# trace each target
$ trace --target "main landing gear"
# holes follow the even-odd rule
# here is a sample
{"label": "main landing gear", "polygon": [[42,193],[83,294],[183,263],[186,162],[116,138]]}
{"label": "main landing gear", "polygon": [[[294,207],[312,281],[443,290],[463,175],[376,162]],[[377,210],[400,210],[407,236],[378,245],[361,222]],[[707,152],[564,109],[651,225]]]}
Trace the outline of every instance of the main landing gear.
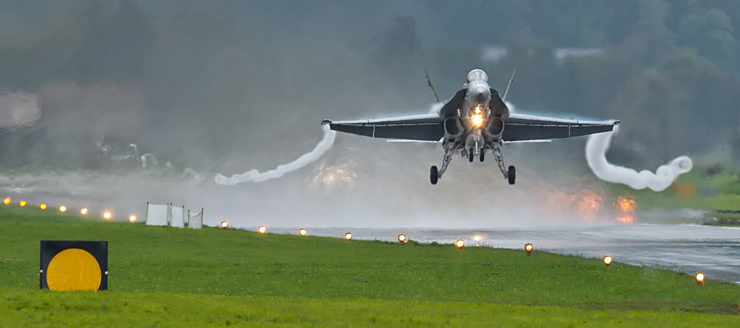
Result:
{"label": "main landing gear", "polygon": [[436,185],[438,181],[446,170],[454,154],[457,144],[454,139],[444,139],[443,145],[445,152],[443,159],[443,162],[440,169],[433,165],[430,169],[430,180],[431,184]]}
{"label": "main landing gear", "polygon": [[502,144],[493,142],[488,144],[493,153],[500,170],[510,185],[514,185],[516,177],[516,170],[514,166],[509,166],[507,171],[503,158],[503,155],[501,154],[500,145]]}
{"label": "main landing gear", "polygon": [[[432,166],[430,169],[430,180],[431,184],[436,185],[438,181],[446,170],[451,161],[453,155],[457,145],[453,140],[446,140],[443,144],[445,151],[442,166],[438,170],[437,166]],[[510,185],[514,185],[516,178],[516,170],[514,166],[509,166],[507,169],[504,163],[500,148],[500,143],[491,142],[488,145],[492,152],[501,172]],[[467,150],[463,148],[462,153],[463,157],[467,157],[470,162],[473,162],[475,157],[473,148]],[[479,156],[480,161],[483,162],[485,158],[485,150],[482,149]]]}

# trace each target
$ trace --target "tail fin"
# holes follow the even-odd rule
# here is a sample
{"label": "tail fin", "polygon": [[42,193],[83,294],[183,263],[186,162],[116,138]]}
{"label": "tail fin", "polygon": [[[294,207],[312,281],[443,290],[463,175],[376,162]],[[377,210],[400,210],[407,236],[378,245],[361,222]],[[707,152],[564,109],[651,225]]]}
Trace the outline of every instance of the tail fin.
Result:
{"label": "tail fin", "polygon": [[425,73],[428,84],[431,89],[432,90],[435,101],[435,103],[439,103],[439,99],[434,88],[432,83],[426,70],[425,68]]}
{"label": "tail fin", "polygon": [[514,76],[516,72],[516,69],[514,69],[513,73],[510,80],[508,84],[505,92],[502,98],[502,101],[505,101],[507,95],[509,91],[509,89],[514,79]]}

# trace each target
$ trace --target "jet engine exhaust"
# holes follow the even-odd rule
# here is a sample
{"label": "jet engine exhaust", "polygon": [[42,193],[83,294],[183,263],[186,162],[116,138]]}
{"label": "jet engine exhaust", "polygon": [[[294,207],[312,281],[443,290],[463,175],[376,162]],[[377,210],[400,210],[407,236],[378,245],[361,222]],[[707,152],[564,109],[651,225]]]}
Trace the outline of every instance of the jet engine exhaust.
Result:
{"label": "jet engine exhaust", "polygon": [[329,124],[322,126],[324,133],[324,137],[311,152],[302,155],[294,161],[289,163],[280,165],[275,169],[262,173],[255,169],[249,171],[242,174],[236,174],[228,178],[218,172],[215,177],[215,182],[220,185],[233,185],[246,182],[254,182],[258,183],[282,177],[286,173],[292,172],[302,168],[307,165],[319,159],[334,143],[336,132],[331,130]]}
{"label": "jet engine exhaust", "polygon": [[686,156],[680,156],[665,165],[659,166],[655,173],[645,170],[638,172],[633,169],[614,165],[608,162],[605,155],[610,145],[611,139],[616,130],[612,132],[608,132],[590,135],[586,145],[586,158],[589,166],[597,177],[605,181],[615,183],[621,183],[638,190],[648,188],[657,192],[662,191],[669,187],[679,175],[689,172],[692,168],[693,164],[690,158]]}

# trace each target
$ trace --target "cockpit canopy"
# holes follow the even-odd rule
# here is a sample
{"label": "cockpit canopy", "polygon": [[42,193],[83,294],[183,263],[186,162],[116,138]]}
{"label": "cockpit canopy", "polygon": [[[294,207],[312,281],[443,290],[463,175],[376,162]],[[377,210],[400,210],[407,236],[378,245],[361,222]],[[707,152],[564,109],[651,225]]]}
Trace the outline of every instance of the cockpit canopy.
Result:
{"label": "cockpit canopy", "polygon": [[470,71],[468,75],[467,76],[467,82],[469,83],[473,81],[482,81],[486,82],[488,81],[488,77],[486,73],[483,70],[479,69],[475,69],[471,71]]}

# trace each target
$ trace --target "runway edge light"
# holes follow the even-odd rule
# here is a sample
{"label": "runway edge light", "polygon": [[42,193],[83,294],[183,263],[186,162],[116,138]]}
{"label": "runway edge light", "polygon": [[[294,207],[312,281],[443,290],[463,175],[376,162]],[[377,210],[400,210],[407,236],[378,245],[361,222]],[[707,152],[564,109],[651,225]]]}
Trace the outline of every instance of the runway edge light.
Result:
{"label": "runway edge light", "polygon": [[300,236],[306,236],[307,234],[307,230],[305,228],[301,228],[299,231]]}
{"label": "runway edge light", "polygon": [[531,243],[527,243],[525,246],[526,257],[527,256],[531,256],[531,254],[533,250],[533,245]]}
{"label": "runway edge light", "polygon": [[407,237],[403,234],[399,234],[398,237],[398,241],[401,243],[405,243],[407,241]]}
{"label": "runway edge light", "polygon": [[220,227],[223,229],[226,229],[228,227],[228,223],[227,221],[223,221],[220,223]]}
{"label": "runway edge light", "polygon": [[266,231],[266,227],[264,226],[259,226],[258,231],[260,234],[264,234]]}
{"label": "runway edge light", "polygon": [[465,243],[463,239],[459,239],[455,242],[455,246],[459,249],[463,248]]}
{"label": "runway edge light", "polygon": [[702,272],[698,272],[695,274],[695,278],[697,285],[703,285],[705,277],[705,274]]}
{"label": "runway edge light", "polygon": [[352,234],[351,232],[347,232],[344,237],[347,240],[351,240],[352,238]]}
{"label": "runway edge light", "polygon": [[603,260],[604,265],[608,267],[610,266],[613,260],[613,258],[611,256],[607,255],[605,256],[604,256],[602,260]]}

